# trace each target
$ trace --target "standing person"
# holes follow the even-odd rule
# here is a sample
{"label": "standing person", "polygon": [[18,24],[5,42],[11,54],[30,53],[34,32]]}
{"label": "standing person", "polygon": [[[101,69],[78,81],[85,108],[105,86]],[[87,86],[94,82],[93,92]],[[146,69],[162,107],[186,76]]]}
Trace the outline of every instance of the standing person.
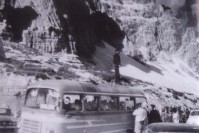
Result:
{"label": "standing person", "polygon": [[115,71],[115,83],[119,83],[120,82],[120,78],[119,65],[121,65],[120,52],[119,50],[116,50],[113,58],[113,62]]}
{"label": "standing person", "polygon": [[170,108],[166,106],[167,107],[164,107],[161,114],[162,118],[162,121],[165,122],[172,122],[172,116],[170,110]]}
{"label": "standing person", "polygon": [[172,113],[173,115],[173,109],[174,108],[170,107],[168,109],[168,122],[173,122]]}
{"label": "standing person", "polygon": [[161,111],[161,118],[163,122],[166,122],[167,120],[167,114],[166,107],[163,107]]}
{"label": "standing person", "polygon": [[185,110],[183,110],[182,115],[182,123],[186,123],[186,115]]}
{"label": "standing person", "polygon": [[179,123],[183,123],[182,117],[183,113],[182,109],[180,108],[182,107],[178,107],[177,110],[177,111],[179,115]]}
{"label": "standing person", "polygon": [[172,118],[174,123],[179,123],[179,114],[176,108],[173,108],[173,113]]}
{"label": "standing person", "polygon": [[34,37],[33,39],[33,35],[31,35],[30,40],[30,48],[33,48],[33,43],[34,45],[33,41]]}
{"label": "standing person", "polygon": [[136,109],[133,113],[133,114],[135,117],[135,123],[134,132],[137,133],[142,133],[142,131],[147,124],[147,113],[146,109],[147,105],[146,103],[142,103],[140,108],[139,106],[138,109]]}
{"label": "standing person", "polygon": [[190,112],[188,108],[187,108],[185,112],[186,116],[186,122],[189,117],[190,113]]}
{"label": "standing person", "polygon": [[158,122],[162,122],[160,115],[158,111],[158,109],[157,111],[155,105],[151,104],[150,107],[151,105],[151,110],[149,114],[149,119],[148,117],[149,121],[149,124]]}

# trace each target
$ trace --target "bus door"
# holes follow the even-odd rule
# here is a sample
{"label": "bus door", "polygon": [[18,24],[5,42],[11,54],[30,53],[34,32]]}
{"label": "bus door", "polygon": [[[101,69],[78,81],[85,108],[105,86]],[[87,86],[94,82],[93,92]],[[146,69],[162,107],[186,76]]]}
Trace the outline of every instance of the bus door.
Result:
{"label": "bus door", "polygon": [[126,128],[128,133],[131,133],[133,131],[135,118],[132,114],[133,110],[134,112],[135,106],[135,98],[130,96],[120,96],[119,99],[119,110],[124,112],[124,114],[122,116],[123,121],[126,122],[125,127]]}

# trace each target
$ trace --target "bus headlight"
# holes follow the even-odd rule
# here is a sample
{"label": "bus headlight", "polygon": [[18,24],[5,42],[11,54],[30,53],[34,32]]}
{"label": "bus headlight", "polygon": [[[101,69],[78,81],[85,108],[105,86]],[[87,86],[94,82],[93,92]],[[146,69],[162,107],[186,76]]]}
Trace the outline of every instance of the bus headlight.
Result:
{"label": "bus headlight", "polygon": [[17,126],[17,122],[12,122],[12,126]]}

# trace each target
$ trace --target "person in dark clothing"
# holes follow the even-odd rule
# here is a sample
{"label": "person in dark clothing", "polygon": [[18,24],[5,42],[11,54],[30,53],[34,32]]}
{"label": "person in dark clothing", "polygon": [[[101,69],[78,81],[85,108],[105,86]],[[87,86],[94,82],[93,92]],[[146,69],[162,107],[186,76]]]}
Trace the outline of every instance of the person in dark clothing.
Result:
{"label": "person in dark clothing", "polygon": [[186,112],[186,114],[187,120],[190,114],[190,112],[188,108],[187,107],[185,114]]}
{"label": "person in dark clothing", "polygon": [[64,96],[63,101],[63,109],[67,112],[73,110],[72,107],[71,103],[70,102],[70,98],[66,96]]}
{"label": "person in dark clothing", "polygon": [[151,110],[149,114],[149,119],[148,117],[149,124],[158,122],[162,122],[159,112],[156,110],[155,105],[152,104],[151,106]]}
{"label": "person in dark clothing", "polygon": [[33,35],[31,35],[30,44],[30,48],[33,48]]}
{"label": "person in dark clothing", "polygon": [[81,100],[76,99],[74,105],[74,110],[79,111],[81,111],[82,107],[82,103]]}
{"label": "person in dark clothing", "polygon": [[119,65],[121,65],[121,61],[119,53],[121,52],[118,50],[116,50],[113,58],[113,62],[115,71],[115,83],[119,83],[120,82],[120,78]]}

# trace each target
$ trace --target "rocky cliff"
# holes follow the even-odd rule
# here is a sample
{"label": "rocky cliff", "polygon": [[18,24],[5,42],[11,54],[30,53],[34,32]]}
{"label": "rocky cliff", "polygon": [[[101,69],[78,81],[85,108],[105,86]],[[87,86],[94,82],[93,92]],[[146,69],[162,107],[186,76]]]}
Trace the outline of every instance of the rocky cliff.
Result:
{"label": "rocky cliff", "polygon": [[[56,79],[61,79],[84,80],[95,83],[106,82],[112,82],[114,77],[112,70],[112,59],[115,49],[119,49],[123,48],[123,54],[121,54],[122,63],[120,67],[122,85],[126,84],[144,90],[149,102],[156,104],[159,102],[164,106],[175,106],[194,107],[198,106],[198,82],[199,76],[187,67],[187,63],[194,71],[199,71],[198,56],[198,47],[195,16],[189,11],[196,4],[185,0],[186,5],[180,7],[175,11],[168,5],[165,2],[157,4],[156,0],[0,0],[0,32],[4,41],[4,49],[0,46],[0,50],[5,51],[2,57],[8,61],[0,64],[0,93],[9,94],[15,94],[20,91],[24,91],[29,82],[34,82],[35,80]],[[85,61],[78,57],[90,57]],[[133,57],[136,61],[127,56]]]}
{"label": "rocky cliff", "polygon": [[[120,49],[124,46],[123,51],[126,54],[137,58],[143,62],[148,61],[154,61],[166,55],[177,55],[192,67],[195,71],[199,71],[199,66],[197,62],[198,58],[198,53],[196,49],[198,48],[196,30],[197,21],[195,12],[195,1],[191,1],[185,0],[180,7],[176,8],[168,7],[172,4],[165,4],[169,2],[163,2],[160,0],[85,0],[58,0],[60,1],[54,0],[10,0],[1,2],[1,8],[7,16],[7,18],[13,18],[13,16],[9,15],[7,6],[12,7],[12,10],[18,10],[23,9],[22,12],[27,11],[26,15],[32,14],[27,24],[20,29],[14,27],[20,27],[19,25],[23,24],[22,22],[14,23],[9,23],[15,20],[7,20],[7,27],[11,26],[11,31],[13,35],[13,40],[17,41],[21,40],[21,43],[25,44],[32,48],[36,48],[45,52],[53,53],[64,49],[69,53],[75,53],[81,56],[89,57],[95,52],[95,46],[101,44],[100,41],[105,41],[116,48]],[[19,15],[16,17],[24,17],[25,15]]]}
{"label": "rocky cliff", "polygon": [[168,2],[157,1],[151,0],[144,0],[140,1],[136,0],[100,0],[98,8],[101,11],[106,13],[114,19],[125,33],[125,39],[123,40],[124,48],[124,53],[133,57],[138,57],[142,61],[153,61],[158,59],[166,55],[171,56],[168,58],[175,57],[179,57],[183,59],[192,68],[198,73],[198,52],[197,34],[196,29],[197,25],[196,12],[196,1],[185,1],[181,3],[185,5],[181,5],[177,11],[165,4]]}
{"label": "rocky cliff", "polygon": [[[68,53],[75,53],[81,56],[86,57],[90,57],[95,50],[96,45],[100,44],[100,41],[104,40],[108,42],[116,48],[121,49],[122,47],[122,42],[124,35],[115,21],[104,13],[98,12],[95,3],[91,0],[75,0],[77,1],[69,0],[42,0],[44,1],[36,0],[12,0],[1,3],[5,5],[2,7],[2,14],[4,18],[7,22],[6,32],[10,33],[11,40],[23,43],[29,46],[29,47],[43,50],[43,52],[48,52],[53,53],[56,51],[60,51],[65,49]],[[11,15],[10,10],[14,10],[12,11],[21,9],[24,12],[18,11],[16,15]],[[22,18],[22,22],[17,19],[16,17]],[[30,14],[28,15],[33,17],[27,17],[27,14]],[[20,25],[29,25],[23,27]],[[27,19],[26,21],[24,18],[25,16]],[[9,21],[10,17],[12,20]],[[26,22],[26,24],[23,23]]]}

